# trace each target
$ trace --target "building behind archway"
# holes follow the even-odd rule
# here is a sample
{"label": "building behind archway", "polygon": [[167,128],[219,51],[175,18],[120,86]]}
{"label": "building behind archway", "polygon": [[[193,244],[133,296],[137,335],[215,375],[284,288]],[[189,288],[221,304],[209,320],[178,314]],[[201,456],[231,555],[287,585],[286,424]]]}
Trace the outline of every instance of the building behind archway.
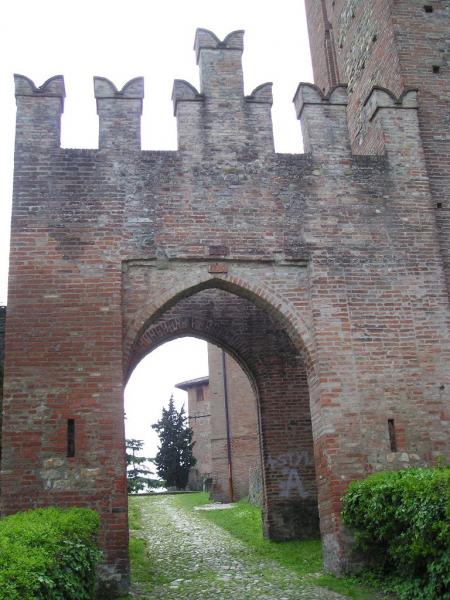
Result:
{"label": "building behind archway", "polygon": [[209,376],[178,383],[176,387],[187,392],[189,424],[193,430],[194,454],[198,462],[191,470],[189,481],[190,490],[208,490],[214,500],[225,501],[238,500],[249,496],[250,473],[254,482],[260,480],[253,473],[261,470],[261,455],[257,403],[255,395],[248,378],[236,361],[222,350],[212,344],[208,344],[208,354]]}

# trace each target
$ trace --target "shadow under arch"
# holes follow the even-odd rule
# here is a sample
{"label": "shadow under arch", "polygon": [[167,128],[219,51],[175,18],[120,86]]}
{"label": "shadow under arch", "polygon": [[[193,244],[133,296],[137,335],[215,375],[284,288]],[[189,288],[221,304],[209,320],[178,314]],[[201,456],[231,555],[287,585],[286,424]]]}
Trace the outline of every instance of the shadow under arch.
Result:
{"label": "shadow under arch", "polygon": [[175,323],[180,320],[175,318],[171,320],[174,325],[169,323],[169,328],[172,329],[172,333],[163,333],[155,339],[153,343],[145,346],[140,352],[136,352],[132,357],[125,375],[124,385],[127,384],[134,370],[143,359],[149,354],[161,346],[172,341],[185,337],[192,337],[212,344],[222,349],[230,355],[239,365],[242,370],[247,376],[249,380],[256,397],[258,396],[258,392],[256,382],[252,371],[236,348],[234,344],[213,333],[209,332],[204,328],[195,329],[191,327],[176,328]]}
{"label": "shadow under arch", "polygon": [[239,276],[227,275],[210,277],[200,272],[188,286],[183,282],[162,291],[158,296],[158,301],[140,306],[125,333],[124,346],[124,373],[129,376],[133,350],[137,342],[151,325],[161,316],[182,300],[204,290],[211,289],[219,289],[248,300],[263,311],[281,325],[302,357],[309,374],[315,374],[315,350],[312,333],[303,318],[291,303],[277,294],[270,286],[264,284],[264,289],[259,282],[254,284]]}

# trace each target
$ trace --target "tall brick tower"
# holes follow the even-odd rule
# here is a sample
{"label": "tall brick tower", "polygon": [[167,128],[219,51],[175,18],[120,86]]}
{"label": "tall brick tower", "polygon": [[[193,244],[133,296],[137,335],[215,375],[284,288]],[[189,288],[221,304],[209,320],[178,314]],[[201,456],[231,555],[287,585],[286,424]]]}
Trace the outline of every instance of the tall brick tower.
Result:
{"label": "tall brick tower", "polygon": [[384,145],[383,134],[367,116],[367,99],[375,85],[389,90],[396,101],[410,88],[418,90],[418,112],[419,126],[435,211],[447,280],[447,285],[450,289],[450,56],[450,0],[305,0],[315,84],[325,93],[340,82],[348,84],[348,121],[353,152],[360,154],[382,153]]}

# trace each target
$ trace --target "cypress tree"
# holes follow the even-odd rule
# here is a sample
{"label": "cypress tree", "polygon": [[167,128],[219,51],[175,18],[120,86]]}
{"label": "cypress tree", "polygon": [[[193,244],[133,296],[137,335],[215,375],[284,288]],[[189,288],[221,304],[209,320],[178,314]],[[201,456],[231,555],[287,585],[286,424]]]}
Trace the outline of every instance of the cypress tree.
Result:
{"label": "cypress tree", "polygon": [[160,439],[160,443],[157,454],[153,462],[155,463],[158,475],[166,482],[166,487],[175,487],[178,489],[185,489],[188,481],[189,470],[197,462],[193,455],[193,448],[194,442],[192,441],[193,431],[187,424],[187,418],[185,414],[184,405],[179,412],[176,409],[172,395],[167,409],[163,407],[161,419],[151,427],[156,430]]}

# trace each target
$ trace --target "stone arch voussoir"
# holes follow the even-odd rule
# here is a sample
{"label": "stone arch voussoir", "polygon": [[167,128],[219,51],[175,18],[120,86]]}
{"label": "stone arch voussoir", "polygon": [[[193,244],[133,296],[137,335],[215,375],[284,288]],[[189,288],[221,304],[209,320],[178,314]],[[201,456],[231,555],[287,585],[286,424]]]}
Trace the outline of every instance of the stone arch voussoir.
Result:
{"label": "stone arch voussoir", "polygon": [[[312,333],[306,322],[291,301],[279,294],[268,283],[259,281],[253,282],[239,275],[218,275],[212,276],[203,270],[191,273],[189,277],[179,278],[173,278],[169,285],[165,284],[158,289],[149,290],[148,301],[141,303],[125,333],[124,346],[124,367],[127,372],[135,343],[145,332],[161,315],[183,299],[205,289],[217,288],[245,298],[261,308],[281,324],[302,356],[309,373],[315,372],[314,349],[314,342]],[[170,271],[166,270],[166,278]],[[170,336],[166,336],[167,342]]]}

